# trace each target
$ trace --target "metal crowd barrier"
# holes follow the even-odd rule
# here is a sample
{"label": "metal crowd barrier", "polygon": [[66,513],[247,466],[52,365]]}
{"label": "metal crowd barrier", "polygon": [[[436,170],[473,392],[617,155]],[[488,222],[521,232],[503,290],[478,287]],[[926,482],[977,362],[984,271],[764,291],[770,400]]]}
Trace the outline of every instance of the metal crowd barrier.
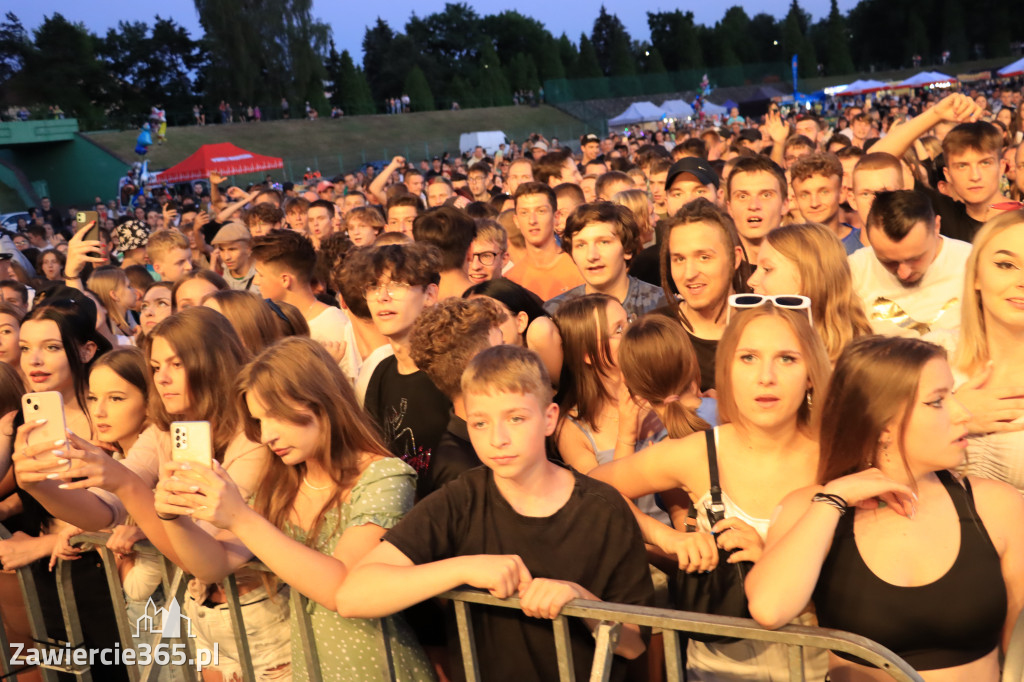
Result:
{"label": "metal crowd barrier", "polygon": [[[686,633],[706,634],[776,643],[786,645],[792,682],[804,681],[803,650],[810,648],[849,653],[873,664],[899,682],[919,682],[922,678],[904,661],[885,647],[857,635],[829,629],[791,625],[772,631],[760,627],[753,620],[578,599],[567,604],[552,624],[561,682],[575,682],[578,675],[586,674],[591,682],[606,682],[610,677],[613,652],[623,623],[648,627],[663,637],[668,682],[681,682],[684,678],[684,649]],[[453,602],[467,682],[485,682],[481,678],[472,625],[471,605],[519,609],[518,598],[500,599],[475,589],[458,589],[439,595]],[[74,545],[91,545],[101,554],[123,648],[135,647],[124,604],[123,593],[113,553],[106,547],[107,533],[84,533],[71,538]],[[589,672],[575,671],[569,643],[569,617],[598,620],[594,664]],[[237,584],[231,575],[223,583],[246,682],[256,682],[248,647]],[[320,681],[318,654],[307,609],[308,599],[291,589],[290,606],[299,621],[303,653],[311,681]],[[69,641],[81,642],[81,623],[71,587],[70,562],[58,562],[57,584]],[[38,642],[63,647],[66,643],[47,638],[31,570],[27,567],[17,571],[28,611],[32,637]],[[1017,621],[1003,667],[1002,682],[1024,682],[1024,616]],[[164,565],[163,580],[165,598],[183,600],[188,580],[181,570],[169,563],[150,543],[136,543],[136,553],[159,556]],[[70,673],[87,682],[93,680],[88,667],[39,666],[45,682],[56,682],[55,671]],[[161,667],[155,664],[144,667],[127,666],[131,682],[151,682],[157,679]],[[387,638],[383,638],[388,669],[382,671],[382,680],[395,679]],[[5,680],[13,676],[6,656],[0,656],[0,673]],[[186,645],[193,660],[197,652],[187,637],[169,639]],[[6,653],[11,647],[0,622],[0,645]],[[164,641],[162,633],[155,633],[146,641],[154,647]],[[188,680],[198,680],[194,667],[181,667]],[[0,524],[0,540],[11,536]],[[267,571],[264,565],[254,561],[249,567]]]}

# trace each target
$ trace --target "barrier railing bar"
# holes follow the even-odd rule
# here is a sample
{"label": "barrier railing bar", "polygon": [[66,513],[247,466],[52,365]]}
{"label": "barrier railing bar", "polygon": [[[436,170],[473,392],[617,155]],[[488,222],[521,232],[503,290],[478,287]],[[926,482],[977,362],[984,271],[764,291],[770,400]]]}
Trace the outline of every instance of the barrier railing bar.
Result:
{"label": "barrier railing bar", "polygon": [[319,682],[321,678],[318,652],[315,641],[312,636],[312,626],[311,617],[308,611],[306,602],[298,590],[292,589],[290,593],[290,607],[298,620],[300,640],[310,680],[314,682]]}
{"label": "barrier railing bar", "polygon": [[[60,561],[57,565],[56,577],[58,598],[60,602],[62,615],[64,620],[66,637],[72,648],[81,647],[84,642],[78,610],[73,587],[70,562]],[[63,666],[59,669],[75,675],[83,682],[92,682],[92,676],[89,664],[82,665]]]}
{"label": "barrier railing bar", "polygon": [[805,678],[804,664],[804,654],[803,647],[793,644],[787,645],[787,652],[791,682],[804,682]]}
{"label": "barrier railing bar", "polygon": [[[48,637],[36,586],[34,577],[29,566],[24,566],[16,571],[30,627],[30,634],[36,642],[47,642],[54,645],[61,644]],[[37,668],[44,682],[57,682],[58,678],[55,671],[41,666]],[[8,665],[7,652],[11,651],[8,641],[4,653],[0,658],[3,662],[3,668],[5,678],[10,672]],[[10,539],[12,535],[3,524],[0,524],[0,540]]]}
{"label": "barrier railing bar", "polygon": [[378,624],[381,635],[381,639],[382,651],[386,665],[384,680],[387,682],[396,682],[397,679],[391,647],[390,635],[388,631],[389,618],[379,618]]}
{"label": "barrier railing bar", "polygon": [[608,682],[611,672],[614,654],[622,627],[622,623],[610,621],[602,621],[598,626],[596,633],[595,654],[590,676],[590,682]]}
{"label": "barrier railing bar", "polygon": [[553,622],[553,626],[560,682],[575,682],[574,660],[570,643],[569,621],[565,616],[559,615]]}
{"label": "barrier railing bar", "polygon": [[234,574],[230,574],[225,581],[225,589],[228,608],[234,628],[234,636],[239,655],[239,660],[241,664],[243,678],[244,682],[255,682],[255,675],[250,653],[242,614],[237,585],[237,580]]}
{"label": "barrier railing bar", "polygon": [[[908,664],[886,648],[864,637],[841,631],[795,625],[788,625],[776,630],[765,630],[751,620],[704,614],[577,599],[564,606],[561,613],[566,616],[614,621],[666,630],[672,630],[789,644],[853,654],[886,672],[898,682],[921,682],[921,678]],[[518,598],[498,599],[485,592],[467,589],[444,592],[442,598],[484,605],[519,608]]]}
{"label": "barrier railing bar", "polygon": [[668,682],[683,682],[684,678],[683,661],[683,657],[680,640],[679,633],[673,630],[660,630],[663,639],[665,654],[666,677]]}
{"label": "barrier railing bar", "polygon": [[[94,545],[99,553],[103,563],[108,590],[112,596],[122,592],[121,582],[113,552],[104,545]],[[113,608],[115,620],[122,645],[133,640],[125,606],[117,609],[118,604],[114,603]],[[137,666],[125,666],[128,672],[129,677],[132,682],[140,682],[140,672]]]}
{"label": "barrier railing bar", "polygon": [[467,682],[481,682],[474,636],[469,608],[469,604],[463,601],[456,601],[454,605],[461,653]]}

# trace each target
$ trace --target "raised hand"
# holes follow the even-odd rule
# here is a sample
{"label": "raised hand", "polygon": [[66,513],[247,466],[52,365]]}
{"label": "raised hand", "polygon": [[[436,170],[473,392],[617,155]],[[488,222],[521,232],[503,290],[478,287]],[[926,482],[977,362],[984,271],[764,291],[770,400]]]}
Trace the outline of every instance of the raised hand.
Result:
{"label": "raised hand", "polygon": [[74,234],[68,244],[64,276],[74,278],[79,276],[87,263],[102,264],[108,263],[108,259],[99,255],[102,249],[102,243],[98,240],[85,240],[85,234],[95,225],[95,221],[91,221]]}
{"label": "raised hand", "polygon": [[998,432],[1004,432],[1024,430],[1024,421],[1017,422],[1024,414],[1024,386],[1004,388],[996,388],[989,385],[993,370],[993,364],[989,363],[986,367],[958,388],[955,393],[955,398],[972,415],[967,424],[969,433],[976,435]]}
{"label": "raised hand", "polygon": [[857,473],[845,476],[830,482],[825,486],[824,493],[839,495],[848,505],[868,509],[877,509],[882,501],[899,514],[912,519],[916,511],[917,496],[910,487],[888,477],[880,470],[873,467]]}

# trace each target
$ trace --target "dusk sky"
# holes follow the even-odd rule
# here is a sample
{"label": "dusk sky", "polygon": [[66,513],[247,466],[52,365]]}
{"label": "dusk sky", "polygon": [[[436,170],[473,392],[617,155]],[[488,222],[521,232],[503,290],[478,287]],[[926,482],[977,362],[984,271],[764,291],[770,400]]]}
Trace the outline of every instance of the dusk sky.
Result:
{"label": "dusk sky", "polygon": [[[45,16],[59,13],[73,21],[84,23],[91,31],[102,35],[123,20],[152,22],[155,14],[171,18],[197,35],[200,31],[194,3],[189,0],[167,0],[151,3],[134,0],[104,0],[100,3],[77,0],[44,0],[39,3],[20,4],[10,7],[29,31],[39,26]],[[348,49],[355,59],[361,62],[361,45],[366,26],[374,24],[378,15],[388,22],[395,31],[402,31],[412,13],[425,16],[444,8],[444,2],[415,2],[411,0],[387,0],[383,2],[315,1],[312,14],[332,26],[338,50]],[[697,23],[712,25],[721,19],[728,7],[742,4],[749,16],[765,11],[781,19],[788,10],[789,2],[785,0],[747,0],[743,2],[695,2],[691,0],[676,3],[666,0],[606,0],[603,5],[622,20],[634,40],[649,40],[646,12],[679,9],[693,12]],[[541,22],[558,38],[564,31],[575,44],[583,32],[590,34],[602,2],[553,3],[548,0],[520,0],[513,2],[490,0],[478,0],[469,3],[479,15],[497,14],[506,9],[514,9]],[[817,20],[829,13],[830,0],[801,0],[800,6]],[[840,11],[847,12],[856,4],[856,0],[838,0]]]}

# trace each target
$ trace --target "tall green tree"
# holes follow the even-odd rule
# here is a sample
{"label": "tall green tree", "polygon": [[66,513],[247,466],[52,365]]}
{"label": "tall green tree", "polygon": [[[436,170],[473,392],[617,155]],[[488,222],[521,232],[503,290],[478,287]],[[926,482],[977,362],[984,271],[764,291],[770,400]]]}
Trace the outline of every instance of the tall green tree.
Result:
{"label": "tall green tree", "polygon": [[23,90],[31,101],[43,105],[59,105],[68,117],[77,117],[85,129],[102,126],[104,110],[113,99],[105,68],[96,55],[97,38],[87,30],[83,24],[70,22],[58,12],[44,19],[34,33],[33,47],[25,56],[22,77]]}
{"label": "tall green tree", "polygon": [[205,73],[208,99],[214,102],[223,99],[235,104],[277,105],[283,96],[295,107],[306,100],[317,109],[326,105],[322,83],[326,76],[324,64],[328,56],[330,31],[328,26],[311,15],[312,0],[267,0],[250,4],[243,9],[235,0],[194,0],[205,35],[204,40],[211,59]]}
{"label": "tall green tree", "polygon": [[647,12],[652,47],[656,48],[669,72],[703,68],[705,63],[698,38],[698,34],[693,13],[676,9],[670,12]]}
{"label": "tall green tree", "polygon": [[112,100],[107,117],[119,125],[138,125],[147,118],[151,106],[159,104],[167,111],[169,123],[182,124],[192,121],[191,109],[197,98],[193,76],[206,60],[198,42],[193,40],[188,31],[174,21],[157,16],[152,28],[143,22],[120,22],[116,29],[110,29],[102,40],[98,41],[97,52],[109,74]]}
{"label": "tall green tree", "polygon": [[332,39],[330,56],[327,63],[328,75],[333,84],[333,92],[332,103],[340,107],[346,115],[354,115],[371,114],[375,112],[374,101],[368,83],[362,70],[356,67],[352,58],[348,51],[344,50],[338,55]]}
{"label": "tall green tree", "polygon": [[413,41],[403,34],[395,33],[385,20],[378,18],[376,23],[365,31],[362,45],[364,54],[363,69],[372,93],[376,110],[380,112],[384,111],[384,100],[402,95],[406,76],[416,63],[416,49]]}
{"label": "tall green tree", "polygon": [[800,8],[798,0],[791,0],[790,8],[784,21],[782,35],[782,43],[787,61],[795,54],[798,58],[800,77],[813,77],[817,75],[817,69],[818,59],[813,45],[807,36],[810,26],[810,15]]}
{"label": "tall green tree", "polygon": [[12,12],[7,12],[4,21],[0,23],[0,84],[7,82],[12,76],[22,70],[27,56],[32,49],[32,43],[27,32],[18,17]]}
{"label": "tall green tree", "polygon": [[428,82],[422,69],[418,66],[414,66],[406,78],[403,90],[410,98],[412,110],[421,112],[424,111],[430,111],[435,109],[435,100]]}
{"label": "tall green tree", "polygon": [[[473,79],[475,85],[474,89],[477,106],[489,107],[494,106],[506,106],[511,104],[513,90],[505,75],[496,51],[491,41],[483,41],[480,53],[479,67]],[[463,101],[459,100],[461,105]]]}
{"label": "tall green tree", "polygon": [[853,63],[849,48],[850,33],[844,18],[839,10],[837,0],[831,0],[830,12],[827,19],[827,28],[826,33],[827,39],[824,63],[829,74],[845,74],[854,72]]}
{"label": "tall green tree", "polygon": [[609,14],[602,4],[598,17],[594,22],[591,41],[600,67],[605,75],[614,77],[632,75],[636,73],[635,59],[631,49],[631,38],[621,21],[615,14]]}

